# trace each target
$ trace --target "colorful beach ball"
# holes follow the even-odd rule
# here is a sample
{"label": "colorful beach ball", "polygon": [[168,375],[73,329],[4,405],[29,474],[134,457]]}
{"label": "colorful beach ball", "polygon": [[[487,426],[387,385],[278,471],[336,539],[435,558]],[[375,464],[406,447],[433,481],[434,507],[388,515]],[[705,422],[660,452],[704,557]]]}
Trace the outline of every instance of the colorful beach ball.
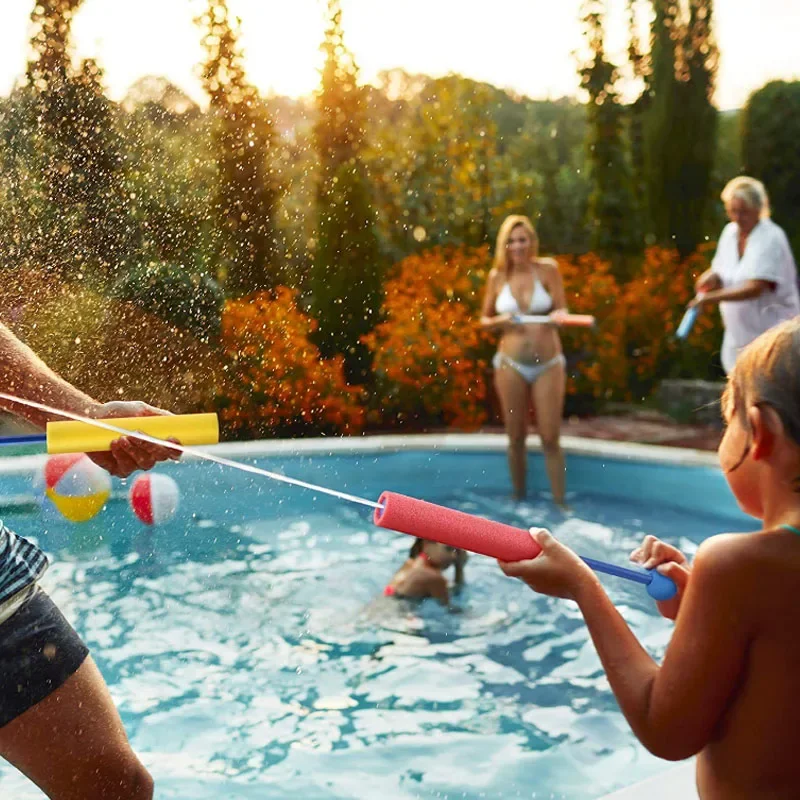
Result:
{"label": "colorful beach ball", "polygon": [[131,507],[136,516],[144,523],[148,525],[156,525],[164,523],[170,520],[176,512],[179,504],[179,491],[177,483],[171,477],[158,473],[145,473],[136,478],[131,487],[129,498]]}
{"label": "colorful beach ball", "polygon": [[84,522],[94,517],[103,507],[110,496],[112,484],[110,474],[94,463],[85,453],[55,455],[48,458],[43,471],[43,487],[45,495],[65,518],[74,522]]}

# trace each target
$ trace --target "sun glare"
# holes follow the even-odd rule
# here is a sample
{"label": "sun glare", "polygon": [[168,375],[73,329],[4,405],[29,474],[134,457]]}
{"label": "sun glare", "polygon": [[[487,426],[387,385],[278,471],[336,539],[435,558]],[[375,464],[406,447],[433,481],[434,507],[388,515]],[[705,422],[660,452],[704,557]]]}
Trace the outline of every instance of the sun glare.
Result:
{"label": "sun glare", "polygon": [[[409,72],[438,76],[453,72],[538,98],[575,95],[579,87],[574,53],[581,48],[580,0],[493,0],[405,0],[401,4],[380,0],[341,0],[347,43],[357,59],[363,80],[374,82],[380,71],[400,67]],[[207,0],[84,0],[72,26],[76,55],[94,57],[102,64],[110,97],[121,100],[130,85],[145,75],[164,75],[201,103],[205,101],[196,72],[203,55],[195,17],[203,11]],[[231,11],[242,19],[241,39],[249,78],[264,94],[310,95],[318,86],[324,21],[324,0],[230,0]],[[751,91],[774,77],[790,79],[800,74],[800,58],[791,38],[800,23],[800,4],[793,0],[763,0],[761,15],[742,15],[741,0],[719,0],[715,5],[717,35],[722,54],[717,89],[717,105],[724,109],[742,105]],[[0,32],[0,93],[6,94],[25,69],[31,0],[3,0],[4,24]],[[624,59],[627,36],[626,0],[609,0],[609,50],[617,59]]]}

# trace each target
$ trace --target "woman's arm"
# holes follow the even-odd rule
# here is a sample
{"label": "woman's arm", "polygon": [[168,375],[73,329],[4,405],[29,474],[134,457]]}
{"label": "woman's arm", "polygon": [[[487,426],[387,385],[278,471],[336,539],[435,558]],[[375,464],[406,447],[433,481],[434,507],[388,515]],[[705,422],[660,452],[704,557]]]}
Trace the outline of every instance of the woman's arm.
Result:
{"label": "woman's arm", "polygon": [[689,305],[708,305],[723,302],[733,302],[749,300],[755,298],[768,291],[772,291],[776,288],[774,282],[763,280],[748,280],[742,283],[732,287],[718,289],[706,292],[700,297],[694,298]]}
{"label": "woman's arm", "polygon": [[497,296],[497,280],[498,276],[496,270],[492,269],[488,275],[479,324],[484,329],[495,332],[501,331],[508,327],[512,324],[512,315],[508,314],[503,314],[497,315],[495,312],[495,307]]}
{"label": "woman's arm", "polygon": [[567,313],[567,304],[563,280],[561,276],[557,261],[552,258],[545,258],[538,261],[539,265],[544,268],[547,281],[546,287],[551,296],[553,305],[552,310]]}
{"label": "woman's arm", "polygon": [[455,565],[455,571],[454,584],[456,589],[459,589],[463,586],[465,578],[465,572],[464,568],[467,560],[468,560],[468,553],[464,550],[459,550],[456,556]]}
{"label": "woman's arm", "polygon": [[709,268],[695,281],[695,292],[697,293],[714,291],[722,287],[722,280],[719,274],[714,271],[713,268]]}

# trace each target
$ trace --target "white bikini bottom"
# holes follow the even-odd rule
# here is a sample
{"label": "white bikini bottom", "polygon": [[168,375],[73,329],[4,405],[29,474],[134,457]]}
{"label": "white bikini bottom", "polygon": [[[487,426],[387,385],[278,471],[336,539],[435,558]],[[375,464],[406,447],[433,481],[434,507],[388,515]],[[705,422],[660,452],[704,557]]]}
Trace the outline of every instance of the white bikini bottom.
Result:
{"label": "white bikini bottom", "polygon": [[552,367],[559,364],[566,366],[566,360],[564,354],[560,353],[547,361],[542,363],[533,365],[520,363],[501,352],[496,352],[493,358],[492,364],[496,370],[505,365],[516,371],[528,384],[532,384],[545,372]]}

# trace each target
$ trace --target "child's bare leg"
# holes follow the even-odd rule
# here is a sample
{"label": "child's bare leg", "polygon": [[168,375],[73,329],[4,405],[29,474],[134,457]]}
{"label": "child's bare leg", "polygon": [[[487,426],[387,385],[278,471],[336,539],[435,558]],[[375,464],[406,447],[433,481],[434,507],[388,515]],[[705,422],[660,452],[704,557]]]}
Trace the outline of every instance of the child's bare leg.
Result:
{"label": "child's bare leg", "polygon": [[131,749],[123,725],[104,680],[91,657],[87,657],[79,669],[57,690],[0,729],[0,754],[41,788],[51,800],[153,800],[153,780]]}

